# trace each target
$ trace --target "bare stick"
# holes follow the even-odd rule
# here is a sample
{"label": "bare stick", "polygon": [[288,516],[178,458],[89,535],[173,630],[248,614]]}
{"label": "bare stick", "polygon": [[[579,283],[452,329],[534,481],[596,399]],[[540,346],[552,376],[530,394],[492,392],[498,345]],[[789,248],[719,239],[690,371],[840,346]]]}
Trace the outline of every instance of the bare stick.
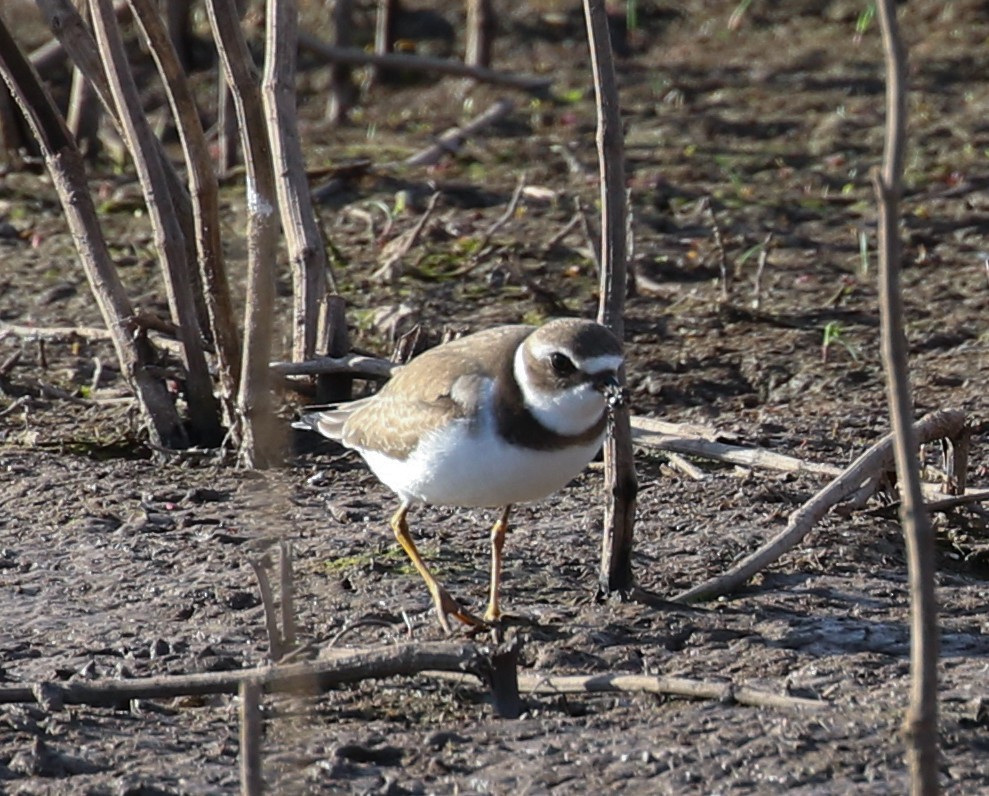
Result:
{"label": "bare stick", "polygon": [[257,682],[250,679],[246,679],[241,682],[239,690],[240,702],[240,770],[242,796],[261,796],[263,787],[261,750],[262,724],[260,704],[261,690]]}
{"label": "bare stick", "polygon": [[200,284],[199,289],[206,312],[210,335],[215,344],[220,398],[229,421],[233,414],[232,400],[239,380],[240,358],[240,344],[221,246],[218,189],[215,167],[199,117],[199,113],[189,82],[173,44],[174,32],[170,34],[163,23],[158,6],[153,0],[128,0],[159,71],[163,88],[168,98],[182,146],[187,168],[189,193],[192,201],[193,223]]}
{"label": "bare stick", "polygon": [[486,127],[508,116],[514,108],[514,102],[506,99],[501,99],[481,114],[462,127],[451,128],[440,135],[434,144],[407,158],[403,163],[408,166],[420,166],[433,165],[439,162],[444,156],[456,153],[468,139]]}
{"label": "bare stick", "polygon": [[543,248],[547,252],[551,251],[561,244],[564,239],[581,223],[583,216],[579,213],[575,213],[565,225],[547,241]]}
{"label": "bare stick", "polygon": [[490,68],[492,54],[495,25],[495,19],[492,7],[492,0],[467,0],[467,6],[465,62],[468,66]]}
{"label": "bare stick", "polygon": [[751,303],[752,308],[756,310],[761,309],[762,299],[762,279],[767,264],[774,235],[771,231],[765,238],[758,258],[756,271],[753,286],[753,297]]}
{"label": "bare stick", "polygon": [[903,723],[911,780],[911,791],[914,796],[932,796],[938,792],[938,680],[937,671],[939,639],[935,579],[936,557],[934,534],[922,496],[917,456],[918,440],[912,422],[913,406],[908,373],[908,358],[901,279],[901,244],[899,236],[899,205],[905,148],[907,104],[905,44],[900,36],[894,0],[882,0],[876,4],[884,43],[886,70],[886,132],[882,172],[872,173],[879,211],[878,225],[879,283],[883,362],[886,374],[897,471],[902,501],[900,514],[906,541],[911,604],[911,684],[910,703]]}
{"label": "bare stick", "polygon": [[523,173],[519,178],[515,189],[505,210],[485,232],[479,240],[474,254],[468,264],[454,272],[451,276],[457,278],[465,276],[473,272],[484,260],[491,238],[514,217],[525,188],[525,174]]}
{"label": "bare stick", "polygon": [[[62,684],[43,683],[59,694],[63,704],[112,705],[135,699],[154,699],[190,695],[237,693],[242,682],[249,680],[257,682],[264,693],[314,694],[336,685],[403,675],[413,675],[432,670],[472,673],[486,679],[490,666],[485,655],[473,644],[427,643],[398,645],[382,649],[347,652],[327,660],[263,667],[248,670],[114,680],[76,681]],[[37,702],[35,688],[27,686],[0,687],[0,704]]]}
{"label": "bare stick", "polygon": [[[83,704],[97,706],[113,705],[135,699],[162,699],[188,695],[239,693],[242,683],[252,683],[262,693],[316,694],[333,686],[400,675],[422,675],[439,679],[461,681],[465,674],[489,683],[492,675],[490,659],[473,644],[435,643],[398,645],[382,649],[339,650],[327,659],[240,671],[96,681],[79,681],[0,687],[0,704],[37,702],[40,696],[64,705]],[[603,673],[592,675],[545,676],[533,674],[517,676],[519,691],[541,694],[644,692],[790,710],[797,709],[818,710],[829,707],[829,703],[768,692],[728,682],[706,681],[687,678]]]}
{"label": "bare stick", "polygon": [[488,245],[492,237],[514,217],[517,208],[526,185],[526,176],[523,172],[518,178],[516,187],[505,210],[502,214],[485,232],[479,240],[479,244],[477,248],[479,256]]}
{"label": "bare stick", "polygon": [[291,651],[296,647],[297,639],[297,632],[295,612],[295,601],[292,545],[283,539],[279,544],[279,581],[282,627],[282,637],[286,651]]}
{"label": "bare stick", "polygon": [[20,361],[22,354],[22,350],[15,350],[12,354],[5,359],[0,365],[0,379],[7,378]]}
{"label": "bare stick", "polygon": [[[874,462],[871,470],[852,466],[844,469],[832,464],[809,461],[770,450],[720,443],[712,439],[716,434],[713,429],[686,424],[680,425],[649,418],[633,416],[631,420],[634,445],[732,464],[740,467],[827,476],[833,478],[844,474],[847,478],[860,478],[863,485],[848,499],[853,505],[863,504],[874,493],[893,459]],[[950,471],[945,483],[923,482],[921,486],[930,511],[984,501],[986,493],[978,490],[958,491]],[[956,437],[942,437],[942,442],[948,444],[955,456],[971,433],[967,422]],[[961,499],[956,503],[940,499],[944,493],[958,494]]]}
{"label": "bare stick", "polygon": [[247,226],[248,268],[241,378],[237,397],[238,419],[241,425],[239,459],[247,467],[265,467],[279,459],[279,429],[272,412],[268,367],[272,342],[274,307],[276,250],[278,227],[276,190],[269,146],[255,71],[240,23],[240,18],[234,0],[209,0],[206,4],[212,32],[217,45],[227,82],[231,86],[241,134],[247,173],[246,180],[248,213]]}
{"label": "bare stick", "polygon": [[574,198],[576,210],[580,217],[583,232],[589,248],[592,254],[595,266],[599,279],[601,275],[601,250],[602,244],[599,230],[595,228],[592,218],[578,196]]}
{"label": "bare stick", "polygon": [[695,480],[706,480],[707,474],[680,454],[673,452],[667,452],[667,458],[671,466],[680,471],[689,477]]}
{"label": "bare stick", "polygon": [[460,61],[449,59],[388,53],[369,53],[357,48],[332,47],[314,36],[303,33],[299,39],[299,46],[331,62],[358,65],[372,65],[378,68],[430,72],[452,76],[472,78],[481,82],[512,88],[541,95],[547,92],[553,81],[547,78],[512,74],[479,67],[470,66]]}
{"label": "bare stick", "polygon": [[521,715],[522,705],[519,693],[518,670],[518,662],[521,649],[521,640],[513,631],[509,631],[508,639],[502,639],[500,630],[496,629],[491,632],[495,646],[491,653],[491,667],[488,677],[488,684],[492,694],[492,700],[495,714],[501,718],[516,719]]}
{"label": "bare stick", "polygon": [[0,165],[6,164],[7,168],[13,172],[20,172],[23,168],[23,158],[20,151],[26,144],[26,137],[20,123],[20,116],[15,102],[5,83],[0,82]]}
{"label": "bare stick", "polygon": [[[330,64],[329,89],[329,97],[327,109],[327,120],[332,124],[339,124],[345,121],[355,98],[356,90],[351,74],[352,70],[349,65],[336,62]],[[352,46],[354,35],[353,8],[353,0],[334,0],[330,14],[332,23],[332,46],[346,48]]]}
{"label": "bare stick", "polygon": [[[69,104],[66,114],[66,123],[72,133],[77,145],[83,152],[86,157],[93,158],[98,155],[101,147],[99,136],[100,111],[98,98],[92,85],[78,68],[72,68],[72,74]],[[80,16],[89,17],[89,0],[80,0],[78,7]]]}
{"label": "bare stick", "polygon": [[[604,672],[586,675],[543,675],[536,673],[518,675],[518,687],[521,692],[530,694],[553,695],[601,693],[649,693],[693,699],[711,700],[726,704],[735,704],[795,711],[815,711],[831,709],[832,703],[820,700],[788,696],[737,684],[730,680],[700,680],[686,677],[621,674]],[[427,672],[428,676],[447,681],[466,682],[471,676],[441,672]]]}
{"label": "bare stick", "polygon": [[971,442],[971,428],[967,426],[957,439],[947,440],[948,449],[946,453],[947,463],[946,470],[948,474],[948,492],[953,495],[962,495],[966,494],[968,479],[969,458]]}
{"label": "bare stick", "polygon": [[296,360],[305,360],[315,355],[321,303],[326,296],[328,263],[321,233],[316,222],[298,130],[295,88],[298,27],[298,9],[296,0],[268,0],[266,42],[262,94],[274,169],[278,202],[293,278],[292,353]]}
{"label": "bare stick", "polygon": [[416,244],[438,203],[441,193],[437,191],[432,195],[426,208],[414,226],[394,239],[388,242],[381,254],[382,264],[372,275],[372,279],[391,283],[397,280],[401,274],[401,261]]}
{"label": "bare stick", "polygon": [[178,326],[187,374],[188,410],[196,444],[211,447],[219,445],[223,437],[218,404],[214,396],[212,382],[201,341],[199,321],[191,277],[191,264],[186,258],[185,238],[167,183],[161,154],[142,107],[140,96],[133,78],[111,0],[92,0],[92,20],[121,127],[136,168],[154,233],[155,248],[159,256],[172,315]]}
{"label": "bare stick", "polygon": [[55,342],[68,342],[81,339],[92,341],[101,341],[112,340],[112,333],[105,328],[89,327],[37,327],[25,325],[12,324],[0,321],[0,339],[9,335],[29,340],[38,339],[44,339]]}
{"label": "bare stick", "polygon": [[[609,327],[621,341],[624,336],[624,301],[627,288],[626,235],[626,191],[624,173],[624,151],[618,92],[608,22],[604,0],[584,0],[597,112],[597,143],[601,189],[601,252],[600,297],[598,320]],[[623,405],[614,411],[611,426],[604,445],[606,503],[598,589],[602,595],[630,593],[634,585],[631,563],[636,496],[638,488],[634,464],[628,407]]]}
{"label": "bare stick", "polygon": [[718,258],[719,271],[721,279],[721,297],[723,301],[728,301],[730,297],[730,282],[727,254],[725,248],[719,221],[715,210],[713,198],[708,196],[706,200],[708,211],[711,219],[713,236],[715,248]]}
{"label": "bare stick", "polygon": [[725,462],[745,467],[769,469],[787,472],[803,472],[834,477],[842,473],[842,469],[832,464],[813,462],[762,449],[750,448],[697,438],[690,431],[688,427],[678,428],[672,424],[663,424],[651,418],[633,417],[631,421],[633,442],[637,445],[641,445],[688,455],[694,455],[713,460]]}
{"label": "bare stick", "polygon": [[274,662],[281,660],[286,650],[278,623],[278,612],[265,565],[265,561],[252,559],[250,564],[257,580],[265,617],[265,624],[269,641],[269,658]]}
{"label": "bare stick", "polygon": [[140,405],[150,428],[153,443],[168,448],[182,448],[189,443],[172,400],[163,381],[150,372],[148,366],[156,357],[146,338],[130,334],[126,320],[134,315],[133,310],[110,256],[86,182],[82,160],[58,111],[27,60],[20,51],[6,27],[0,22],[0,73],[21,109],[41,149],[72,233],[82,266],[103,318],[112,335],[115,349],[124,376],[137,392]]}
{"label": "bare stick", "polygon": [[[681,602],[695,602],[710,599],[733,591],[758,572],[773,563],[802,540],[806,534],[832,507],[856,492],[859,486],[868,475],[893,460],[893,434],[888,434],[857,458],[848,469],[838,476],[824,489],[791,515],[787,527],[764,545],[723,574],[677,595],[674,599]],[[956,437],[965,426],[965,414],[959,410],[941,410],[925,416],[914,425],[914,433],[921,442],[927,442],[944,436]]]}
{"label": "bare stick", "polygon": [[239,147],[237,114],[232,92],[226,76],[222,70],[218,70],[216,87],[217,97],[216,101],[217,113],[217,119],[215,124],[217,153],[215,170],[218,177],[224,179],[228,177],[235,168],[238,162]]}
{"label": "bare stick", "polygon": [[641,692],[714,700],[724,703],[734,703],[762,707],[769,707],[793,710],[819,710],[830,707],[829,703],[817,700],[775,694],[729,682],[704,681],[680,677],[665,677],[646,675],[603,674],[585,675],[542,676],[531,674],[520,676],[520,689],[526,693],[551,694]]}
{"label": "bare stick", "polygon": [[[350,349],[350,340],[346,317],[346,303],[342,296],[336,295],[326,295],[320,303],[317,336],[317,353],[332,358],[348,356]],[[353,391],[353,377],[343,374],[336,375],[322,374],[316,380],[316,400],[322,404],[350,399]]]}
{"label": "bare stick", "polygon": [[[391,54],[395,40],[395,19],[399,6],[398,0],[377,0],[376,4],[374,51],[376,56],[383,57]],[[387,72],[384,64],[378,63],[373,65],[371,83],[376,84],[386,80]]]}
{"label": "bare stick", "polygon": [[[124,137],[120,122],[99,55],[99,50],[92,34],[70,0],[36,0],[36,4],[45,17],[49,27],[58,40],[55,44],[69,55],[73,63],[92,84],[105,111]],[[152,145],[158,150],[180,225],[191,253],[193,237],[193,223],[191,206],[185,187],[156,137]],[[130,10],[125,0],[116,0],[114,7],[118,17],[130,16]]]}
{"label": "bare stick", "polygon": [[[42,77],[49,78],[52,71],[61,68],[67,57],[75,63],[75,55],[70,47],[67,47],[61,36],[56,35],[56,38],[44,43],[30,53],[29,59],[34,68]],[[115,0],[114,5],[119,21],[124,22],[130,17],[130,10],[125,0]],[[44,15],[48,15],[49,0],[36,0],[37,5]],[[81,17],[73,6],[72,10],[81,22]],[[95,48],[92,54],[96,58]]]}

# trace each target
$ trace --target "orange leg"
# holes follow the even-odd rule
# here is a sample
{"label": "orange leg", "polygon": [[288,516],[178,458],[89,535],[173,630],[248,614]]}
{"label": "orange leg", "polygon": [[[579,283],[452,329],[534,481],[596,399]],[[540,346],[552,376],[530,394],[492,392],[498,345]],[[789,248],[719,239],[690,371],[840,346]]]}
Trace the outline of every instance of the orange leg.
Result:
{"label": "orange leg", "polygon": [[488,622],[496,621],[501,615],[499,604],[499,590],[502,567],[502,552],[506,535],[509,529],[508,520],[512,505],[508,505],[503,510],[501,515],[492,528],[491,533],[491,573],[489,605],[484,615],[484,620]]}
{"label": "orange leg", "polygon": [[409,534],[406,517],[411,505],[403,502],[390,521],[390,525],[399,543],[425,582],[434,603],[440,624],[447,633],[452,632],[446,616],[451,615],[465,624],[476,627],[485,625],[483,621],[466,611],[460,605],[433,576],[421,557]]}

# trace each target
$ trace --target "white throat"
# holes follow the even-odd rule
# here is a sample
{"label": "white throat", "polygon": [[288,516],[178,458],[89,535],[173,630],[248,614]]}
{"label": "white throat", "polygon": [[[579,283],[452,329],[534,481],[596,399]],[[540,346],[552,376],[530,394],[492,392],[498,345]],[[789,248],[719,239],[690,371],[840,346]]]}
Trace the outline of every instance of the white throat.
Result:
{"label": "white throat", "polygon": [[524,346],[520,345],[514,355],[513,372],[525,405],[539,423],[551,431],[564,436],[579,435],[594,426],[600,419],[605,409],[605,398],[587,382],[562,391],[547,391],[538,389],[532,382],[525,365]]}

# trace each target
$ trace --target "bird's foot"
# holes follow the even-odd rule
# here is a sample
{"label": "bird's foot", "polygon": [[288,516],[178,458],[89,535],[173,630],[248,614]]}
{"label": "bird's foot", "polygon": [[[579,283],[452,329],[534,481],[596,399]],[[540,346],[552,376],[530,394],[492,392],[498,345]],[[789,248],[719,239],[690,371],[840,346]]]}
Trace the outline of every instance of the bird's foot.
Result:
{"label": "bird's foot", "polygon": [[447,634],[451,634],[452,630],[448,620],[448,616],[452,616],[464,624],[476,628],[483,628],[487,626],[487,622],[464,609],[442,586],[437,585],[436,589],[433,593],[433,601],[440,624]]}

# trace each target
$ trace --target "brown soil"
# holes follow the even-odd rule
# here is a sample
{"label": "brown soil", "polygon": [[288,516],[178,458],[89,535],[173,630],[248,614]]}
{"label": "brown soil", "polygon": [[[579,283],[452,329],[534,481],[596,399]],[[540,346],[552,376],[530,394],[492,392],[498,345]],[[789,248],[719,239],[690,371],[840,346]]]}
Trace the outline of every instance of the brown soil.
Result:
{"label": "brown soil", "polygon": [[[524,668],[536,673],[656,673],[719,680],[828,701],[828,709],[812,713],[629,694],[526,698],[520,721],[495,719],[481,689],[420,678],[373,682],[310,699],[266,699],[264,775],[272,793],[904,793],[908,778],[900,729],[910,678],[905,551],[894,511],[880,507],[831,515],[796,549],[739,595],[692,612],[594,601],[601,520],[600,473],[591,470],[558,496],[517,512],[503,592],[524,641]],[[736,2],[642,3],[620,69],[640,290],[627,304],[629,379],[636,414],[712,424],[735,441],[819,461],[845,464],[888,429],[878,337],[874,205],[868,174],[882,154],[882,61],[876,24],[855,35],[863,2],[824,3],[752,4],[736,31],[727,26]],[[202,456],[149,459],[130,403],[108,400],[123,388],[109,345],[97,342],[37,343],[0,332],[0,362],[20,351],[21,360],[0,382],[0,685],[233,669],[264,663],[267,638],[249,560],[283,538],[295,547],[300,624],[317,644],[341,634],[336,646],[388,644],[412,638],[441,639],[423,586],[398,553],[386,524],[395,501],[352,454],[298,444],[285,467],[261,473],[239,471]],[[510,117],[429,173],[386,167],[347,183],[319,213],[345,263],[336,268],[358,346],[386,353],[392,343],[382,310],[396,307],[431,333],[546,317],[546,295],[519,283],[519,269],[571,313],[593,315],[595,276],[580,228],[550,250],[545,246],[572,216],[574,198],[595,202],[594,121],[579,13],[548,15],[554,4],[533,2],[503,18],[497,67],[553,75],[558,103],[519,97]],[[906,312],[917,414],[945,406],[963,407],[974,422],[972,481],[980,486],[986,466],[986,210],[989,13],[982,2],[917,0],[901,8],[911,52],[911,135],[904,214]],[[239,789],[236,699],[134,703],[128,709],[0,707],[0,791],[20,794],[234,793]],[[787,515],[824,484],[821,480],[700,463],[707,479],[691,480],[644,450],[637,461],[641,486],[634,567],[641,585],[668,596],[722,570],[785,525]],[[989,656],[985,514],[973,508],[938,516],[941,625],[941,776],[947,793],[981,793],[989,787],[985,668]],[[48,180],[30,171],[3,175],[0,188],[0,321],[23,326],[100,324]],[[303,131],[312,169],[351,157],[397,160],[506,93],[447,80],[374,90],[349,126],[335,131],[322,122],[326,72],[310,63],[301,80]],[[121,273],[141,309],[161,312],[166,305],[134,180],[103,163],[92,178]],[[412,517],[421,548],[454,593],[476,609],[485,600],[488,513],[428,507]],[[371,281],[381,248],[365,221],[406,201],[392,234],[411,228],[434,185],[443,193],[435,221],[405,264],[416,266],[390,288]],[[505,206],[522,171],[529,185],[550,189],[553,199],[530,198],[495,239],[498,252],[465,277],[449,277]],[[233,269],[240,267],[244,201],[233,182],[225,191],[225,238]],[[731,274],[730,298],[723,299],[708,196],[715,211]],[[773,247],[756,289],[757,248],[771,232]],[[443,5],[446,18],[462,29],[461,8]]]}

